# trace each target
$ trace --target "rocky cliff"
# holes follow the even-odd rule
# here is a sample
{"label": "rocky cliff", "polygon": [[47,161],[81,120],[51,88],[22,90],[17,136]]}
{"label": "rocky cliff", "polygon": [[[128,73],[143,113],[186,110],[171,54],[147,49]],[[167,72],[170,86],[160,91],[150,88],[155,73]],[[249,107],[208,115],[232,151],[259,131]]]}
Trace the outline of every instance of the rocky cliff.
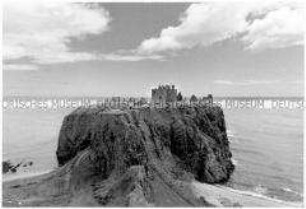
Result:
{"label": "rocky cliff", "polygon": [[87,204],[79,199],[85,193],[92,196],[90,203],[94,202],[99,205],[116,206],[209,206],[204,197],[198,198],[193,195],[189,187],[191,180],[195,179],[201,182],[214,183],[226,182],[229,178],[234,169],[231,157],[223,112],[220,107],[194,106],[192,107],[162,108],[146,108],[117,110],[100,107],[88,108],[80,108],[65,117],[60,131],[56,155],[61,168],[57,175],[63,176],[66,180],[63,189],[69,193],[70,200],[69,205]]}

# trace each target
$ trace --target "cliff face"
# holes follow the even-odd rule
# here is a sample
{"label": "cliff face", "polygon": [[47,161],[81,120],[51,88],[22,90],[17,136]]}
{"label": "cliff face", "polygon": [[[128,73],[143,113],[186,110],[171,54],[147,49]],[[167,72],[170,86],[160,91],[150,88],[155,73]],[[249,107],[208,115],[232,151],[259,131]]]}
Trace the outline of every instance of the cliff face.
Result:
{"label": "cliff face", "polygon": [[[144,108],[129,110],[113,110],[95,107],[97,108],[80,108],[65,117],[61,129],[56,153],[59,165],[65,173],[69,173],[69,188],[78,191],[82,189],[82,185],[91,185],[95,201],[103,205],[128,206],[195,206],[208,205],[204,198],[197,198],[189,192],[188,181],[194,178],[198,181],[212,183],[221,183],[227,181],[234,169],[231,159],[231,154],[227,137],[224,116],[220,107],[198,107],[158,108],[154,109]],[[166,197],[167,201],[163,201]]]}

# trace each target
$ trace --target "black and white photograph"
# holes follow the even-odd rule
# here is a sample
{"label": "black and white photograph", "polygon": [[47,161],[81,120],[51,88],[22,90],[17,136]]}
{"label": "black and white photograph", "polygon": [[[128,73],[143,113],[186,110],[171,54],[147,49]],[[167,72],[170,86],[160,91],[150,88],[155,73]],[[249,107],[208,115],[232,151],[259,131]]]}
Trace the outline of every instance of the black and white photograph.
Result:
{"label": "black and white photograph", "polygon": [[190,1],[142,1],[34,0],[5,0],[1,2],[2,21],[2,75],[1,126],[2,188],[1,207],[214,207],[265,208],[269,207],[304,208],[304,203],[304,94],[304,55],[305,3],[301,0],[216,0]]}

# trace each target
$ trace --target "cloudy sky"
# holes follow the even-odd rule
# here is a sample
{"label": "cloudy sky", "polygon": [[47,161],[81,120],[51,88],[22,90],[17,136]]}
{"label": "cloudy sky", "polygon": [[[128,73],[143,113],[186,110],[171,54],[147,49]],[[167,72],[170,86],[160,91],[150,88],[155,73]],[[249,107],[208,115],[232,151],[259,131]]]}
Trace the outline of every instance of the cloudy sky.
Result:
{"label": "cloudy sky", "polygon": [[191,94],[204,95],[211,93],[216,96],[298,96],[303,94],[304,77],[303,68],[304,61],[302,1],[238,1],[190,3],[79,3],[35,1],[7,1],[3,6],[3,70],[4,95],[69,96],[149,96],[151,87],[167,83],[175,84],[186,97]]}

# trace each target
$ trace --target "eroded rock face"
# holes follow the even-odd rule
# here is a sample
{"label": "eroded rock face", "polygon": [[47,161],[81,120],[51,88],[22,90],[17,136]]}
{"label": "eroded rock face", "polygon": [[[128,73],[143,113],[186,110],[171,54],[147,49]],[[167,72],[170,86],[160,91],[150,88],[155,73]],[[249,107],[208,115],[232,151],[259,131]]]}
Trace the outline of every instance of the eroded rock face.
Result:
{"label": "eroded rock face", "polygon": [[[65,117],[62,126],[59,137],[58,147],[56,152],[59,166],[63,166],[69,164],[73,165],[74,170],[81,170],[86,167],[84,176],[95,176],[95,198],[103,205],[130,205],[135,199],[136,194],[142,197],[141,205],[152,205],[166,206],[156,199],[158,195],[157,190],[164,190],[155,186],[160,184],[165,190],[170,189],[176,193],[169,200],[176,204],[181,201],[180,205],[188,206],[192,205],[197,206],[203,205],[201,201],[187,193],[184,180],[194,178],[202,182],[219,183],[227,181],[234,169],[229,148],[223,112],[220,107],[205,107],[195,106],[193,107],[163,108],[150,109],[146,108],[127,110],[113,110],[105,108],[80,108]],[[115,203],[113,199],[106,197],[112,197],[112,188],[116,181],[124,181],[123,176],[129,176],[131,172],[135,172],[135,165],[143,174],[138,183],[128,183],[128,188],[122,192],[123,200]],[[81,178],[77,171],[70,178],[77,178]],[[133,185],[138,185],[136,191]],[[133,177],[133,182],[137,181]],[[125,191],[130,191],[129,195]],[[129,200],[123,199],[129,197]],[[107,184],[104,182],[112,182]]]}

